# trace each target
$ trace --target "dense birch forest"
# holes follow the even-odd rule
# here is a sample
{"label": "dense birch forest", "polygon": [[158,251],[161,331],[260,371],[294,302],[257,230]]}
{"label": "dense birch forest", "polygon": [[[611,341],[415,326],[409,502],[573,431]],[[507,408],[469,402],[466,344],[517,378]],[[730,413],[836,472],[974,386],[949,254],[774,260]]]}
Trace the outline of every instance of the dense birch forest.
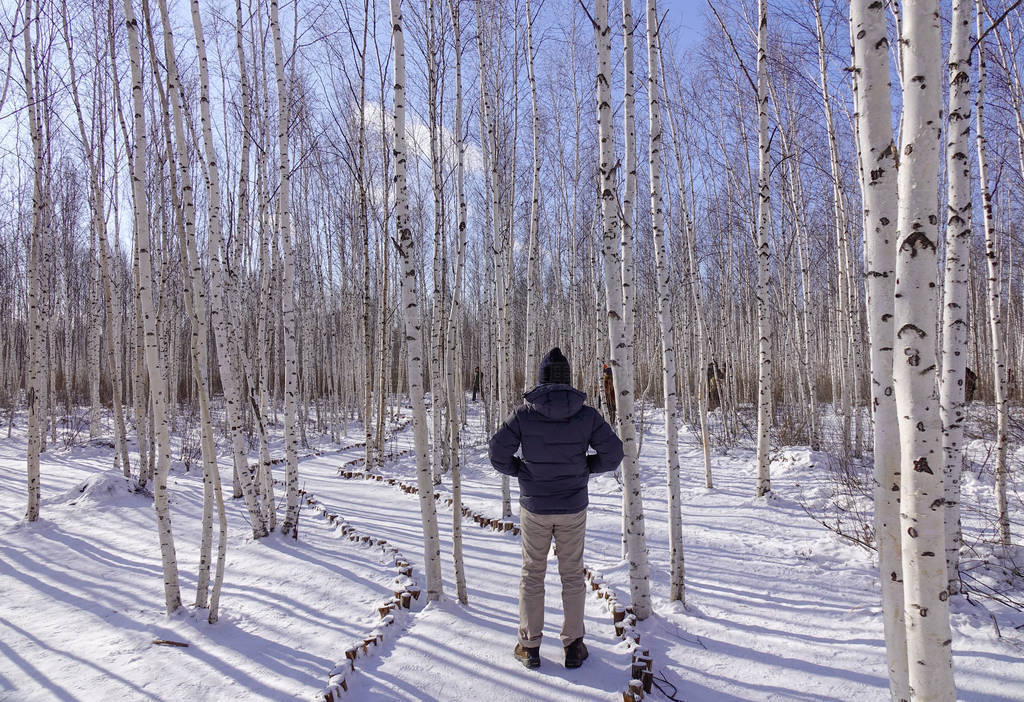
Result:
{"label": "dense birch forest", "polygon": [[[460,471],[467,458],[467,413],[477,400],[484,432],[492,433],[534,384],[539,357],[558,345],[572,362],[573,384],[610,418],[626,448],[621,470],[621,543],[631,616],[641,622],[653,613],[641,453],[654,416],[664,418],[671,600],[687,601],[678,431],[698,438],[705,489],[715,490],[712,456],[748,449],[756,470],[750,497],[777,500],[770,469],[782,449],[802,445],[822,454],[836,490],[836,510],[818,521],[875,554],[892,700],[953,700],[950,605],[974,594],[1024,612],[1023,500],[1012,482],[1024,433],[1024,9],[1009,0],[736,0],[702,3],[621,0],[118,0],[5,0],[0,15],[0,400],[5,432],[24,430],[25,520],[46,519],[46,455],[85,443],[109,446],[111,466],[153,502],[166,614],[190,605],[217,622],[228,554],[226,510],[242,509],[255,539],[304,536],[302,456],[323,444],[361,444],[356,465],[370,474],[398,457],[389,435],[407,410],[422,529],[425,601],[469,599],[462,552]],[[177,560],[167,475],[183,464],[204,478],[199,564]],[[964,544],[959,491],[967,448],[984,441],[992,500],[972,507],[988,525],[980,540]],[[455,503],[451,554],[439,541],[437,486],[447,486]],[[960,560],[978,556],[1005,573],[995,586],[962,575]],[[513,516],[513,489],[506,476],[495,494],[503,520]],[[603,367],[611,368],[613,395],[605,395]],[[446,593],[442,562],[456,569]],[[283,437],[283,454],[271,451],[271,435]],[[182,570],[197,592],[183,592]]]}

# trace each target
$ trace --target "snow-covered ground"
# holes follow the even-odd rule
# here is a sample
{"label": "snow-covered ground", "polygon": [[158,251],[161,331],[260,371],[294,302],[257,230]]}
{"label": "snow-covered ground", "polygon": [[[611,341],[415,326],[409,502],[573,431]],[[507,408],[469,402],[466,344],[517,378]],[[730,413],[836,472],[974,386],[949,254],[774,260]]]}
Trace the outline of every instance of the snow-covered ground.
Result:
{"label": "snow-covered ground", "polygon": [[[24,524],[24,436],[16,429],[13,438],[0,440],[0,700],[152,700],[310,699],[349,646],[379,625],[378,604],[391,595],[394,568],[379,549],[353,544],[321,515],[304,508],[298,542],[277,535],[253,542],[241,501],[230,502],[230,544],[220,623],[211,625],[194,609],[166,617],[152,500],[127,491],[124,481],[109,470],[111,450],[93,446],[49,450],[43,457],[42,520]],[[828,490],[816,455],[802,448],[780,452],[773,466],[774,498],[755,500],[753,456],[738,449],[714,458],[715,489],[705,489],[702,460],[691,435],[683,432],[681,451],[688,604],[668,603],[664,438],[659,418],[652,416],[642,447],[642,469],[655,615],[639,625],[642,647],[650,649],[662,689],[683,700],[883,700],[888,693],[877,580],[872,555],[817,523],[803,508]],[[451,557],[451,510],[439,501],[445,599],[401,614],[373,655],[359,658],[348,678],[347,700],[621,700],[632,660],[597,597],[588,597],[586,626],[591,658],[577,671],[562,667],[559,586],[553,559],[548,573],[548,616],[540,670],[528,672],[511,657],[518,617],[519,539],[463,521],[469,605],[455,601]],[[986,600],[954,601],[954,662],[960,700],[1024,700],[1024,615]],[[418,499],[382,482],[341,479],[337,468],[362,453],[351,448],[301,462],[301,484],[320,504],[366,534],[386,539],[408,557],[422,583],[423,557]],[[621,493],[613,475],[592,480],[586,562],[628,602],[628,571],[621,557]],[[172,513],[185,602],[194,597],[202,489],[200,474],[176,466],[171,478]],[[464,502],[478,512],[500,516],[499,480],[486,463],[479,415],[471,411],[464,469]],[[965,480],[965,500],[983,501],[991,494],[991,482],[983,476]],[[410,456],[384,466],[383,473],[413,482],[414,464]],[[186,642],[188,648],[153,645],[156,639]],[[407,448],[412,432],[404,431],[392,445]],[[967,522],[965,531],[987,528]],[[648,698],[670,699],[656,690]]]}

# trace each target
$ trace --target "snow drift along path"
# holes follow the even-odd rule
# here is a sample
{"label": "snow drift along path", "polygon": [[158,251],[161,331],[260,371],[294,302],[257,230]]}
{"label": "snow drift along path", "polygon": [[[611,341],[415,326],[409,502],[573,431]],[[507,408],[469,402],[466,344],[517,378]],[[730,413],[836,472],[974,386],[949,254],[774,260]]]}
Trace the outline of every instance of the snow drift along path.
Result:
{"label": "snow drift along path", "polygon": [[[109,469],[111,450],[91,447],[48,451],[43,458],[43,518],[35,524],[24,524],[24,436],[0,441],[0,700],[15,702],[62,700],[258,700],[307,699],[324,684],[340,644],[361,637],[378,622],[374,606],[389,592],[394,569],[378,550],[357,546],[339,537],[333,527],[304,513],[298,542],[276,534],[254,543],[241,501],[228,502],[230,533],[220,623],[210,626],[203,610],[163,616],[162,579],[152,499],[128,492],[123,477]],[[171,506],[184,603],[193,602],[202,499],[202,477],[176,465],[170,477]],[[188,643],[188,648],[153,645],[155,638]]]}

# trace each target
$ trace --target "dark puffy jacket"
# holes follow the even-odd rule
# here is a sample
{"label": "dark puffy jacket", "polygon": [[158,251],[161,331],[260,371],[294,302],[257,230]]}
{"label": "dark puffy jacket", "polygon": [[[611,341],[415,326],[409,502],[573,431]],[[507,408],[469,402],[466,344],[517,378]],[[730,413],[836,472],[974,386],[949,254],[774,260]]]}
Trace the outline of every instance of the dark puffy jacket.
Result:
{"label": "dark puffy jacket", "polygon": [[[520,505],[529,511],[538,514],[567,514],[581,511],[588,506],[587,483],[590,474],[616,470],[623,457],[622,442],[598,411],[584,404],[586,395],[568,384],[542,384],[524,395],[526,402],[515,410],[491,439],[489,445],[489,458],[495,469],[504,474],[518,478],[520,490]],[[588,447],[593,447],[597,454],[587,455]],[[513,455],[522,446],[522,458]]]}

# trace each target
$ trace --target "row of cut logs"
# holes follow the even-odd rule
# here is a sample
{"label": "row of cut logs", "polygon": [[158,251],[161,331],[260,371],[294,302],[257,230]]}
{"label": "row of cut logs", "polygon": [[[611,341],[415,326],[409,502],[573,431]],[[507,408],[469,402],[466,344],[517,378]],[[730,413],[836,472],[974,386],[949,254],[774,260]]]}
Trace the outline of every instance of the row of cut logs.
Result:
{"label": "row of cut logs", "polygon": [[611,615],[616,635],[625,642],[632,655],[630,678],[622,694],[623,702],[638,702],[643,699],[645,693],[650,693],[653,685],[653,660],[648,649],[640,648],[640,634],[636,627],[637,621],[632,606],[619,604],[614,590],[602,584],[600,575],[585,565],[585,578],[593,593],[602,601],[605,608]]}
{"label": "row of cut logs", "polygon": [[358,545],[373,548],[380,548],[385,555],[391,558],[397,574],[391,584],[392,596],[377,605],[376,609],[381,619],[369,633],[344,648],[344,658],[333,666],[329,673],[327,686],[318,691],[313,698],[314,702],[339,702],[348,690],[348,673],[355,669],[355,660],[372,655],[385,639],[385,631],[396,622],[395,614],[401,610],[411,609],[414,601],[419,601],[421,589],[414,575],[411,563],[397,548],[385,539],[361,533],[339,514],[329,511],[312,493],[300,488],[299,493],[306,506],[335,527],[339,535]]}
{"label": "row of cut logs", "polygon": [[[600,575],[585,565],[585,578],[594,596],[602,600],[604,606],[611,616],[616,635],[625,642],[632,655],[630,678],[622,694],[623,702],[638,702],[643,699],[645,693],[650,693],[653,686],[653,660],[649,650],[640,647],[640,634],[636,627],[637,621],[631,606],[619,604],[614,590],[602,584]],[[520,527],[510,520],[491,517],[463,505],[462,512],[464,518],[473,520],[479,526],[516,536],[520,534]],[[346,466],[338,474],[347,479],[358,479],[373,480],[397,487],[407,494],[418,494],[417,486],[394,477],[386,477],[379,474],[352,470]],[[454,499],[435,491],[434,500],[442,501],[449,507],[453,507]]]}
{"label": "row of cut logs", "polygon": [[[493,518],[463,505],[461,509],[463,517],[474,521],[478,526],[500,532],[508,532],[517,537],[520,533],[519,526],[509,519]],[[347,465],[338,471],[340,476],[347,479],[354,479],[375,480],[391,486],[396,487],[406,494],[417,495],[419,491],[417,485],[405,482],[395,477],[387,477],[377,473],[371,473],[364,471],[351,470]],[[445,503],[448,508],[454,507],[453,497],[434,491],[434,500]],[[411,451],[405,451],[401,453],[411,453]]]}

